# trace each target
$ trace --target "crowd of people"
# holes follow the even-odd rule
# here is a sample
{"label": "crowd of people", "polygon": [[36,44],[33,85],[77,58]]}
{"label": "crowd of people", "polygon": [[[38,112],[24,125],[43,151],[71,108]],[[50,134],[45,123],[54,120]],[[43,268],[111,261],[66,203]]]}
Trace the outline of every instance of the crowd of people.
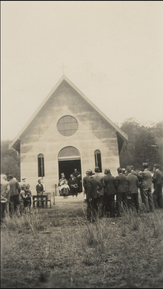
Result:
{"label": "crowd of people", "polygon": [[[114,217],[120,217],[123,209],[135,210],[139,213],[139,200],[138,193],[140,189],[141,200],[144,205],[144,210],[147,212],[154,212],[155,208],[163,208],[162,192],[163,176],[162,172],[160,171],[159,167],[156,163],[153,168],[153,172],[149,171],[147,163],[143,163],[141,171],[135,172],[133,166],[127,166],[126,169],[122,168],[117,168],[118,176],[114,177],[109,169],[105,169],[103,176],[99,172],[99,168],[95,166],[95,173],[90,168],[86,173],[86,175],[83,179],[83,185],[85,193],[87,206],[87,219],[90,221],[95,221],[97,215],[101,216]],[[152,193],[152,183],[154,186],[154,190]]]}
{"label": "crowd of people", "polygon": [[68,181],[66,178],[64,173],[61,173],[61,178],[58,183],[60,196],[66,196],[70,195],[78,197],[77,196],[79,191],[81,191],[81,175],[79,171],[75,168],[72,174],[70,174],[70,177]]}
{"label": "crowd of people", "polygon": [[[85,197],[85,201],[87,204],[87,219],[90,221],[95,221],[97,215],[111,217],[120,217],[123,209],[136,210],[138,214],[140,208],[139,193],[140,191],[141,201],[144,205],[144,210],[147,212],[153,212],[157,208],[163,208],[162,186],[163,184],[163,175],[156,163],[153,167],[153,172],[149,171],[147,163],[143,163],[141,171],[135,171],[133,166],[127,166],[126,169],[122,168],[117,168],[118,176],[114,177],[109,169],[105,169],[103,176],[99,171],[99,167],[95,167],[94,173],[90,168],[86,173],[86,175],[83,179],[83,185]],[[6,213],[11,216],[15,213],[22,214],[31,209],[31,201],[32,193],[31,195],[30,185],[26,183],[25,178],[19,184],[18,180],[11,175],[7,176],[5,175],[1,175],[1,220],[5,215]],[[58,186],[60,195],[65,196],[71,195],[76,197],[80,191],[81,193],[82,180],[81,173],[75,168],[68,181],[63,172],[61,175]],[[45,186],[40,178],[36,187],[37,196],[43,195],[45,191]],[[37,205],[41,202],[43,203],[43,200],[38,198]],[[152,188],[153,185],[154,191]]]}
{"label": "crowd of people", "polygon": [[20,214],[26,213],[26,209],[30,211],[31,207],[31,199],[32,193],[31,195],[30,185],[25,183],[25,178],[22,179],[22,182],[19,183],[17,179],[12,175],[8,175],[8,177],[4,174],[2,174],[1,177],[1,220],[6,214],[11,217],[16,213],[18,215],[22,215]]}

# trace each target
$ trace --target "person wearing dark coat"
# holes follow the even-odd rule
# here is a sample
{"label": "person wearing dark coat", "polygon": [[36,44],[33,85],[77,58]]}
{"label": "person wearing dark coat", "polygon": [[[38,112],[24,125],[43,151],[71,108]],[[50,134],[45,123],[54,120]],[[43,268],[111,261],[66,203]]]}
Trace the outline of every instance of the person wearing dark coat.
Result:
{"label": "person wearing dark coat", "polygon": [[[99,191],[102,187],[102,183],[94,178],[93,179],[93,174],[92,170],[88,170],[87,172],[88,176],[87,185],[87,197],[88,203],[87,201],[88,206],[88,210],[90,210],[90,214],[88,214],[89,216],[92,215],[92,221],[96,221],[95,220],[97,216],[98,210],[98,200],[99,196],[98,189]],[[91,219],[90,220],[91,222]]]}
{"label": "person wearing dark coat", "polygon": [[114,197],[116,192],[115,187],[115,179],[111,174],[110,170],[108,169],[107,169],[104,171],[105,175],[103,179],[104,188],[105,192],[104,197],[105,209],[105,213],[107,216],[108,218],[108,213],[110,213],[110,217],[114,217]]}
{"label": "person wearing dark coat", "polygon": [[152,175],[150,171],[148,169],[148,165],[147,163],[143,163],[142,166],[144,169],[144,171],[140,174],[141,184],[142,191],[143,195],[144,204],[147,212],[149,212],[149,209],[152,212],[154,212],[154,208],[153,197],[151,192],[152,182]]}
{"label": "person wearing dark coat", "polygon": [[10,202],[9,206],[11,217],[13,213],[14,212],[18,213],[19,206],[20,204],[19,200],[20,188],[19,182],[14,178],[13,179],[13,175],[9,175],[9,179],[10,193]]}
{"label": "person wearing dark coat", "polygon": [[85,193],[86,196],[86,200],[87,198],[87,187],[88,187],[87,183],[89,176],[88,177],[88,173],[86,170],[86,174],[83,179],[84,195]]}
{"label": "person wearing dark coat", "polygon": [[70,188],[70,195],[74,196],[75,194],[77,198],[78,192],[78,183],[77,178],[72,175],[74,174],[71,174],[69,179],[68,184]]}
{"label": "person wearing dark coat", "polygon": [[78,192],[81,192],[82,190],[82,179],[81,174],[75,167],[73,174],[73,176],[77,179],[78,187]]}
{"label": "person wearing dark coat", "polygon": [[117,208],[117,217],[120,217],[121,215],[121,200],[123,203],[123,207],[125,208],[127,204],[127,191],[126,178],[122,173],[122,169],[120,168],[117,169],[118,173],[118,177],[117,175],[115,182],[116,188],[116,192]]}
{"label": "person wearing dark coat", "polygon": [[133,208],[134,205],[137,211],[138,214],[139,207],[138,196],[138,192],[139,182],[138,177],[134,174],[132,174],[132,172],[130,168],[127,170],[128,174],[127,177],[126,177],[128,189],[128,194],[131,198],[131,205],[128,206],[132,208]]}
{"label": "person wearing dark coat", "polygon": [[[40,180],[39,178],[38,183],[36,186],[37,195],[40,196],[44,195],[43,194],[44,189],[42,184],[41,183],[41,178]],[[42,199],[40,198],[39,197],[37,204],[38,207],[39,205],[39,201]],[[42,208],[44,205],[42,200],[42,202]]]}
{"label": "person wearing dark coat", "polygon": [[98,209],[99,217],[103,217],[104,213],[104,192],[103,177],[104,177],[103,174],[100,173],[100,170],[98,166],[96,166],[94,170],[95,174],[94,172],[93,178],[100,182],[102,185],[101,189],[98,190],[99,197],[98,198]]}
{"label": "person wearing dark coat", "polygon": [[163,208],[163,203],[162,192],[163,176],[162,172],[159,170],[159,166],[156,164],[155,164],[153,169],[154,173],[153,178],[152,176],[152,181],[154,184],[154,188],[153,197],[155,208]]}

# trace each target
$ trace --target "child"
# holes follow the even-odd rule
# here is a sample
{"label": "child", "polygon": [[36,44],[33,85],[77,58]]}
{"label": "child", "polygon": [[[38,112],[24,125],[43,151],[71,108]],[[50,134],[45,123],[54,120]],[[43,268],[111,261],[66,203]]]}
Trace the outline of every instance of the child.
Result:
{"label": "child", "polygon": [[25,196],[26,196],[24,204],[25,208],[27,208],[28,207],[30,212],[31,208],[31,194],[30,185],[28,184],[26,185]]}
{"label": "child", "polygon": [[26,196],[25,189],[26,191],[26,186],[24,183],[21,188],[20,194],[19,194],[20,208],[20,214],[24,213],[25,211],[25,202]]}

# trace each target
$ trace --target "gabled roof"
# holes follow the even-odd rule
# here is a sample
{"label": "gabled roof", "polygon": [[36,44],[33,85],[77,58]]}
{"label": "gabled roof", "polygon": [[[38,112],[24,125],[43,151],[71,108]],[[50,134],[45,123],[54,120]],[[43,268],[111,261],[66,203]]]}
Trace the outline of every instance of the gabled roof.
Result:
{"label": "gabled roof", "polygon": [[124,140],[128,140],[128,138],[127,134],[123,132],[120,128],[111,121],[98,107],[81,92],[65,75],[63,75],[53,88],[46,97],[35,112],[17,135],[9,146],[9,148],[14,147],[16,147],[16,145],[20,140],[20,138],[23,133],[34,119],[39,112],[43,107],[47,101],[48,101],[51,96],[56,90],[59,86],[64,80],[80,94],[99,114],[113,127],[114,127],[116,131]]}

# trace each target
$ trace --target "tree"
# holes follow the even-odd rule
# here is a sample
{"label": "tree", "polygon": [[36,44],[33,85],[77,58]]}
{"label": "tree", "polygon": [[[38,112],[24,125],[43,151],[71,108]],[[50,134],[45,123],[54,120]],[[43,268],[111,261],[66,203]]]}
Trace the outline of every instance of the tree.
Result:
{"label": "tree", "polygon": [[[128,139],[127,150],[122,151],[120,158],[120,162],[122,167],[126,167],[128,165],[133,165],[136,169],[140,169],[142,165],[143,161],[148,163],[150,168],[155,164],[153,163],[158,163],[162,169],[163,160],[162,159],[162,154],[160,153],[159,146],[158,144],[160,140],[162,135],[160,133],[160,126],[156,126],[156,130],[153,126],[152,128],[148,127],[142,126],[137,122],[133,119],[128,119],[122,124],[121,129],[128,134]],[[157,133],[156,135],[156,131],[157,129]],[[159,134],[158,132],[159,129]],[[157,139],[156,137],[157,134]]]}
{"label": "tree", "polygon": [[8,148],[10,141],[2,141],[1,148],[1,173],[8,175],[11,174],[15,177],[16,177],[19,182],[20,180],[20,159],[19,155],[18,155],[16,150],[12,148],[10,149]]}

